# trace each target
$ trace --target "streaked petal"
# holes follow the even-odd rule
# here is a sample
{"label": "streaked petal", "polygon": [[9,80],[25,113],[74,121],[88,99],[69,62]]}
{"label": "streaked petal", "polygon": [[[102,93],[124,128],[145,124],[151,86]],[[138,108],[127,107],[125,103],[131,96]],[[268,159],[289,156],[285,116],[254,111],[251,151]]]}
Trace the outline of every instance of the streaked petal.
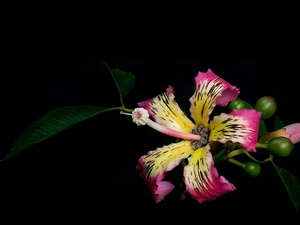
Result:
{"label": "streaked petal", "polygon": [[206,73],[200,72],[198,74],[194,79],[195,81],[196,89],[193,95],[190,99],[191,106],[190,107],[191,116],[194,120],[196,124],[200,124],[208,127],[209,116],[213,109],[216,105],[225,106],[227,105],[229,101],[235,100],[239,93],[239,90],[216,75],[209,69]]}
{"label": "streaked petal", "polygon": [[216,199],[216,198],[236,189],[234,185],[228,182],[223,176],[219,176],[218,172],[214,166],[213,158],[209,150],[208,144],[206,147],[202,147],[196,150],[189,159],[188,165],[184,169],[184,178],[187,192],[200,203],[205,201],[212,200]]}
{"label": "streaked petal", "polygon": [[210,132],[209,137],[209,141],[218,141],[222,143],[229,141],[240,143],[244,148],[252,152],[256,152],[256,144],[258,136],[259,126],[260,121],[261,113],[255,110],[251,109],[244,109],[240,110],[232,110],[230,114],[221,113],[219,116],[215,116],[211,122],[210,120],[209,128]]}
{"label": "streaked petal", "polygon": [[176,101],[175,102],[174,90],[170,85],[164,93],[144,102],[138,102],[138,106],[142,107],[148,110],[149,115],[153,117],[156,122],[171,129],[187,133],[190,133],[195,126],[191,120],[185,115],[179,107]]}
{"label": "streaked petal", "polygon": [[181,161],[181,160],[186,158],[193,153],[193,150],[190,141],[182,141],[177,143],[171,144],[167,146],[164,146],[153,151],[149,151],[146,155],[142,156],[138,161],[137,169],[140,171],[140,175],[143,177],[155,200],[155,202],[160,202],[168,194],[174,189],[174,185],[170,182],[161,180],[166,176],[166,172],[171,170],[177,166]]}

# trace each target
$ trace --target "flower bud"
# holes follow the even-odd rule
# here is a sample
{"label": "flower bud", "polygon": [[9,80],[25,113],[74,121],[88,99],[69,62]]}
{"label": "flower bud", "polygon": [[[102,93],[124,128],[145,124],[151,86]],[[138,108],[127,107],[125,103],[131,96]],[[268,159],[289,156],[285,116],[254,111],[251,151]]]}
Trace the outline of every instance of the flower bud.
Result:
{"label": "flower bud", "polygon": [[257,177],[260,174],[261,170],[261,165],[258,163],[252,161],[248,161],[248,162],[243,163],[243,167],[242,167],[246,173],[247,173],[251,176],[253,177]]}
{"label": "flower bud", "polygon": [[282,157],[286,157],[290,155],[294,148],[294,146],[292,142],[288,138],[284,137],[278,137],[271,139],[271,140],[264,144],[264,150],[265,150],[271,154],[277,156]]}
{"label": "flower bud", "polygon": [[246,108],[245,107],[245,103],[240,99],[236,99],[234,100],[230,102],[229,101],[228,107],[230,112],[234,109],[238,110]]}
{"label": "flower bud", "polygon": [[261,118],[262,120],[270,118],[275,113],[277,109],[277,105],[274,97],[270,96],[264,96],[257,100],[257,101],[254,107],[255,109],[256,110],[262,113]]}
{"label": "flower bud", "polygon": [[300,123],[294,123],[272,132],[266,134],[260,137],[258,141],[260,143],[265,143],[270,140],[277,137],[285,137],[289,139],[294,144],[300,142]]}

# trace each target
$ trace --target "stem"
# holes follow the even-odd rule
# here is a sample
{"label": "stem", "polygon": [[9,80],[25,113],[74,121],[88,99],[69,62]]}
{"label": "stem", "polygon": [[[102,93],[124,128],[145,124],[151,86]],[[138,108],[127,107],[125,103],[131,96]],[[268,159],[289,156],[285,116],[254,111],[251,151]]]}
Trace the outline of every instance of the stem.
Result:
{"label": "stem", "polygon": [[265,159],[264,161],[260,161],[254,158],[247,150],[243,149],[238,149],[236,150],[231,152],[226,155],[228,156],[226,156],[228,159],[241,154],[245,154],[251,159],[256,162],[261,164],[266,162],[270,160],[270,158]]}
{"label": "stem", "polygon": [[227,161],[234,164],[243,168],[245,165],[245,164],[236,160],[232,158],[228,158]]}
{"label": "stem", "polygon": [[266,145],[263,143],[256,143],[256,147],[259,148],[266,148]]}
{"label": "stem", "polygon": [[123,99],[120,95],[120,102],[122,107],[125,108],[124,101],[123,103]]}
{"label": "stem", "polygon": [[[270,154],[270,157],[266,161],[270,161],[276,169],[276,166],[273,160],[273,155]],[[277,169],[276,170],[277,170]],[[277,171],[278,172],[278,171]]]}
{"label": "stem", "polygon": [[108,108],[107,111],[118,110],[126,112],[132,112],[133,110],[132,109],[128,109],[123,106],[118,106],[120,107],[116,107]]}
{"label": "stem", "polygon": [[254,158],[247,150],[243,149],[242,149],[245,154],[251,159],[256,162],[261,164],[266,162],[269,161],[270,158],[265,159],[264,161],[260,161]]}
{"label": "stem", "polygon": [[244,154],[244,151],[242,149],[238,149],[233,151],[229,153],[228,153],[226,157],[229,158],[231,158],[238,155],[243,154]]}

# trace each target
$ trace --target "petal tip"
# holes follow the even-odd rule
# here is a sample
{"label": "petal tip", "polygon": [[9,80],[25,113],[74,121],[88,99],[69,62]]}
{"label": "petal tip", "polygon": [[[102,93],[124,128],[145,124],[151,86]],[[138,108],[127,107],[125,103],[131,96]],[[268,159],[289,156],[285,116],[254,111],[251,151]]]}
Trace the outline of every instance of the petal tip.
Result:
{"label": "petal tip", "polygon": [[259,132],[260,120],[261,116],[261,112],[259,112],[253,109],[243,109],[241,110],[233,110],[229,113],[232,115],[241,117],[247,124],[247,129],[248,133],[247,137],[243,143],[241,143],[243,147],[247,150],[251,152],[256,152],[256,145],[258,137]]}
{"label": "petal tip", "polygon": [[172,94],[175,94],[175,90],[174,89],[170,84],[166,90],[168,92]]}
{"label": "petal tip", "polygon": [[299,142],[300,142],[300,123],[295,123],[284,127],[286,131],[286,132],[289,136],[289,137],[293,144],[295,144]]}
{"label": "petal tip", "polygon": [[164,200],[165,196],[169,194],[175,187],[171,182],[167,181],[161,181],[156,184],[156,189],[153,193],[154,198],[156,203],[158,203],[163,200]]}
{"label": "petal tip", "polygon": [[216,75],[211,69],[208,69],[207,72],[201,72],[199,71],[197,76],[194,78],[196,86],[196,89],[198,85],[205,80],[206,80],[209,82],[213,80],[215,80],[224,87],[220,94],[216,99],[216,104],[221,106],[225,106],[231,101],[235,99],[236,99],[240,92],[238,88],[225,81],[225,80]]}
{"label": "petal tip", "polygon": [[[198,149],[192,156],[189,160],[188,164],[184,169],[184,181],[186,185],[186,189],[189,194],[200,203],[207,201],[213,200],[229,192],[236,190],[235,186],[232,184],[222,176],[219,176],[217,169],[215,168],[213,158],[209,150],[209,147],[205,147],[207,148]],[[201,162],[201,161],[205,160],[205,163]]]}

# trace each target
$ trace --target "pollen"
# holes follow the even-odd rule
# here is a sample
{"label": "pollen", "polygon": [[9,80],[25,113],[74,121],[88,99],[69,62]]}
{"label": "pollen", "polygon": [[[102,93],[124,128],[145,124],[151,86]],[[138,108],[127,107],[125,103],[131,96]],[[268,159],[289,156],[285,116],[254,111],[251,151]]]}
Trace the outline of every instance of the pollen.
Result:
{"label": "pollen", "polygon": [[200,140],[195,140],[191,142],[191,144],[194,150],[195,150],[201,147],[206,145],[208,143],[209,131],[209,130],[202,125],[198,125],[193,129],[192,130],[192,134],[195,134],[200,136],[201,137]]}

